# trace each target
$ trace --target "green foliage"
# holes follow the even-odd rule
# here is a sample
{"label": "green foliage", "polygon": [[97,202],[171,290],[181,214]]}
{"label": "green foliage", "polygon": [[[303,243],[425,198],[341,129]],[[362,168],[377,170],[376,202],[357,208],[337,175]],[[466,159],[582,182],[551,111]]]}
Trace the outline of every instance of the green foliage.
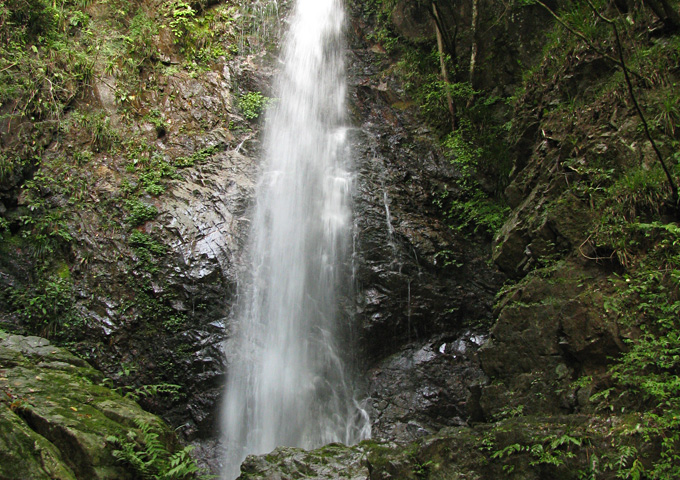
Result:
{"label": "green foliage", "polygon": [[21,115],[37,122],[60,113],[64,108],[92,78],[94,59],[89,55],[82,35],[71,37],[87,28],[88,16],[67,3],[57,10],[52,2],[41,0],[6,0],[0,4],[0,37],[4,39],[0,44],[0,103],[13,102],[12,115]]}
{"label": "green foliage", "polygon": [[136,199],[126,201],[125,207],[128,212],[127,222],[133,227],[141,225],[155,218],[159,214],[155,206],[146,204],[137,199]]}
{"label": "green foliage", "polygon": [[[532,459],[529,464],[530,466],[547,465],[551,465],[557,467],[564,465],[566,460],[573,458],[577,455],[573,451],[580,449],[584,443],[584,439],[575,437],[567,433],[560,435],[549,435],[543,438],[535,439],[534,443],[527,444],[521,443],[514,443],[494,452],[491,456],[492,459],[506,459],[518,454],[524,454],[529,455]],[[514,466],[507,462],[503,470],[510,473],[514,470]]]}
{"label": "green foliage", "polygon": [[165,184],[167,179],[174,179],[178,178],[175,167],[171,165],[160,155],[154,154],[147,158],[143,156],[137,156],[133,153],[132,160],[126,168],[131,173],[137,173],[139,182],[137,189],[131,189],[132,192],[142,189],[148,194],[156,196],[163,194],[165,191]]}
{"label": "green foliage", "polygon": [[[150,425],[139,420],[134,420],[138,431],[130,430],[125,437],[108,436],[106,441],[118,447],[113,454],[120,462],[129,466],[143,480],[186,480],[199,478],[200,469],[198,467],[189,452],[194,448],[190,446],[176,452],[172,453],[160,439],[159,433]],[[208,478],[201,475],[200,478]]]}
{"label": "green foliage", "polygon": [[28,331],[33,334],[63,340],[78,336],[77,328],[81,326],[83,321],[75,307],[75,292],[70,278],[61,276],[57,274],[46,275],[47,272],[43,271],[34,284],[28,288],[17,288],[9,287],[4,293],[12,312],[16,314]]}
{"label": "green foliage", "polygon": [[168,125],[160,111],[156,109],[154,109],[149,112],[149,114],[144,118],[154,126],[159,137],[164,135],[168,126]]}
{"label": "green foliage", "polygon": [[54,8],[52,3],[45,0],[3,0],[0,4],[0,32],[5,38],[24,39],[32,39],[40,35],[48,35],[57,27],[58,11]]}
{"label": "green foliage", "polygon": [[112,125],[109,116],[103,111],[96,111],[87,113],[75,112],[72,116],[72,121],[74,121],[76,127],[87,132],[90,140],[90,144],[95,152],[105,152],[109,150],[120,141],[119,135]]}
{"label": "green foliage", "polygon": [[578,188],[582,192],[588,189],[591,200],[599,210],[599,222],[592,235],[592,242],[601,248],[612,251],[611,257],[616,259],[623,267],[636,263],[636,258],[650,242],[639,226],[641,222],[647,222],[658,218],[664,213],[665,207],[671,195],[669,186],[659,164],[638,166],[628,168],[614,180],[614,172],[606,181],[596,180],[598,185]]}
{"label": "green foliage", "polygon": [[513,418],[520,417],[524,415],[524,405],[518,405],[514,407],[510,406],[505,408],[493,417],[494,421],[499,421],[508,418]]}
{"label": "green foliage", "polygon": [[48,162],[53,168],[49,169],[42,169],[35,172],[32,179],[25,182],[23,188],[26,207],[13,214],[12,222],[19,227],[19,234],[29,248],[33,256],[38,259],[42,259],[53,256],[64,251],[72,239],[64,214],[64,207],[58,206],[51,201],[50,196],[62,195],[71,197],[74,201],[79,193],[80,183],[76,181],[64,181],[69,177],[70,165],[60,157]]}
{"label": "green foliage", "polygon": [[489,197],[482,192],[470,189],[465,192],[465,198],[453,198],[447,189],[435,196],[434,203],[442,212],[443,217],[452,227],[462,231],[471,231],[475,233],[483,233],[492,237],[502,227],[509,213],[509,208],[498,201]]}
{"label": "green foliage", "polygon": [[181,386],[172,384],[162,383],[163,384],[144,385],[137,387],[123,387],[125,397],[137,402],[142,398],[151,397],[155,397],[161,395],[171,395],[173,400],[178,400],[180,397]]}
{"label": "green foliage", "polygon": [[[460,175],[455,183],[434,194],[434,202],[449,225],[460,230],[493,236],[504,222],[508,211],[502,200],[502,192],[506,184],[512,164],[508,143],[508,125],[505,121],[507,106],[503,99],[475,90],[467,80],[446,82],[441,77],[440,54],[435,45],[427,49],[403,43],[400,47],[401,58],[394,69],[404,81],[405,91],[415,102],[425,121],[437,130],[443,150],[457,168]],[[447,54],[444,60],[453,77],[463,77],[457,73],[460,69]],[[456,113],[456,127],[452,131],[452,120],[448,103],[449,97],[453,102]]]}
{"label": "green foliage", "polygon": [[129,243],[134,249],[137,260],[137,265],[149,273],[156,273],[158,270],[158,266],[156,258],[165,255],[167,252],[167,247],[164,245],[154,240],[147,234],[137,230],[135,230],[130,234]]}
{"label": "green foliage", "polygon": [[169,23],[171,30],[175,37],[176,41],[180,41],[188,32],[193,22],[196,15],[196,12],[189,3],[182,0],[173,0],[165,4],[169,12],[169,16],[171,19]]}
{"label": "green foliage", "polygon": [[674,139],[676,138],[677,127],[680,122],[680,93],[678,93],[677,83],[674,82],[660,91],[655,107],[656,113],[653,119],[653,123],[655,128],[662,131],[666,135]]}
{"label": "green foliage", "polygon": [[383,47],[386,53],[391,53],[395,51],[399,44],[398,38],[391,30],[389,24],[385,23],[375,28],[367,37],[368,41],[376,43]]}
{"label": "green foliage", "polygon": [[132,19],[130,23],[128,36],[124,37],[128,47],[128,52],[143,61],[150,59],[153,55],[157,53],[157,48],[153,42],[153,36],[158,34],[159,30],[159,26],[155,19],[148,14],[145,10],[140,9]]}
{"label": "green foliage", "polygon": [[272,99],[265,97],[261,92],[249,92],[239,97],[238,105],[245,118],[249,120],[254,120],[258,118],[266,107],[271,103]]}
{"label": "green foliage", "polygon": [[[452,227],[465,231],[480,232],[492,237],[501,227],[509,214],[509,209],[499,197],[504,184],[501,175],[506,175],[509,170],[509,156],[505,150],[506,147],[497,128],[490,125],[484,133],[470,120],[460,121],[459,129],[444,137],[443,145],[461,175],[453,188],[460,193],[453,197],[448,190],[442,192],[435,198],[435,203],[441,210],[445,218]],[[493,192],[484,189],[480,183],[482,178],[494,178],[496,183]],[[489,166],[487,159],[497,158],[497,164]],[[469,112],[474,113],[474,107]]]}
{"label": "green foliage", "polygon": [[[440,67],[439,51],[435,48],[425,50],[417,48],[405,48],[401,53],[401,58],[395,66],[395,72],[399,74],[403,81],[406,92],[410,95],[425,115],[429,123],[443,131],[450,127],[448,108],[445,102],[445,92],[442,88],[443,83],[439,77]],[[450,62],[450,56],[445,61]]]}
{"label": "green foliage", "polygon": [[220,151],[223,150],[223,146],[219,145],[216,145],[211,147],[207,147],[198,151],[187,157],[179,157],[174,160],[173,165],[179,168],[182,168],[194,166],[196,164],[203,164],[206,160],[214,155]]}
{"label": "green foliage", "polygon": [[670,192],[662,169],[656,164],[652,166],[634,167],[625,171],[609,189],[608,193],[612,201],[612,214],[617,214],[628,222],[639,216],[643,217],[651,215],[658,215],[661,207],[669,196]]}
{"label": "green foliage", "polygon": [[129,316],[131,320],[141,322],[145,327],[149,327],[149,332],[157,332],[159,327],[169,332],[177,332],[186,327],[187,314],[174,308],[173,303],[177,296],[171,291],[165,291],[157,292],[151,282],[149,274],[154,274],[158,272],[158,265],[152,253],[145,249],[136,248],[136,252],[138,255],[135,274],[129,283],[133,294],[128,303],[122,307],[121,313]]}
{"label": "green foliage", "polygon": [[222,44],[218,41],[220,32],[226,31],[233,20],[233,7],[223,5],[200,14],[190,4],[182,0],[171,0],[165,4],[165,15],[168,20],[168,24],[173,34],[175,43],[179,45],[182,51],[192,63],[185,65],[189,68],[197,68],[198,64],[208,64],[220,56],[225,56],[229,53]]}
{"label": "green foliage", "polygon": [[[616,383],[616,387],[595,398],[605,408],[615,409],[631,403],[643,411],[641,423],[630,426],[629,435],[640,435],[647,442],[658,442],[661,447],[661,458],[645,472],[648,478],[669,480],[680,476],[680,458],[677,453],[680,446],[680,352],[680,243],[680,229],[676,224],[649,223],[635,226],[646,238],[652,249],[639,259],[635,269],[625,276],[619,287],[621,291],[614,301],[608,304],[608,309],[618,315],[622,324],[641,330],[639,337],[631,341],[629,350],[611,367],[610,371]],[[634,462],[628,469],[641,468],[641,464]]]}
{"label": "green foliage", "polygon": [[18,219],[22,228],[21,235],[25,240],[30,249],[31,254],[38,259],[44,259],[59,252],[66,244],[73,240],[69,232],[61,210],[49,210],[45,212],[37,212],[31,215],[22,215]]}
{"label": "green foliage", "polygon": [[[587,39],[579,38],[558,22],[547,46],[545,62],[525,76],[525,92],[518,96],[519,107],[531,113],[528,121],[535,122],[534,112],[540,112],[542,135],[558,146],[547,145],[548,157],[538,150],[535,161],[557,161],[563,167],[570,192],[592,207],[593,225],[591,232],[583,232],[584,244],[581,253],[601,266],[600,272],[618,272],[604,301],[604,315],[619,327],[620,335],[628,338],[627,347],[619,357],[610,359],[607,375],[596,374],[577,383],[595,389],[590,401],[599,407],[604,422],[614,426],[611,416],[616,414],[619,427],[610,429],[606,443],[613,451],[601,446],[588,446],[589,464],[580,473],[581,478],[625,478],[670,480],[680,477],[680,316],[680,228],[669,220],[675,217],[670,207],[671,191],[668,180],[650,148],[643,129],[616,122],[609,139],[607,119],[624,111],[627,119],[635,114],[621,71],[601,71],[599,79],[577,82],[578,90],[563,89],[561,98],[554,92],[570,84],[559,79],[571,76],[574,56],[600,58],[606,55],[618,57],[613,31],[585,1],[560,2],[559,15],[571,30],[581,33]],[[614,7],[622,2],[593,2],[599,13],[615,20],[622,38],[624,55],[632,73],[635,90],[654,137],[672,168],[675,179],[679,179],[677,128],[678,119],[676,73],[668,62],[677,64],[678,36],[662,36],[651,41],[642,33],[652,21],[646,8],[631,8],[624,16]],[[551,463],[555,454],[545,455],[553,446],[542,443],[542,450],[519,442],[514,448],[498,452],[498,459],[530,452],[538,462]],[[526,124],[517,130],[517,141],[526,128]],[[555,126],[561,135],[546,134]],[[574,65],[581,68],[587,64],[579,59]],[[567,449],[576,452],[575,444]]]}
{"label": "green foliage", "polygon": [[164,245],[152,239],[149,235],[135,229],[130,236],[129,241],[132,246],[139,250],[144,250],[154,255],[164,255],[167,251],[167,247]]}
{"label": "green foliage", "polygon": [[17,155],[10,152],[0,152],[0,183],[8,182],[16,174],[20,174],[23,170],[26,161]]}

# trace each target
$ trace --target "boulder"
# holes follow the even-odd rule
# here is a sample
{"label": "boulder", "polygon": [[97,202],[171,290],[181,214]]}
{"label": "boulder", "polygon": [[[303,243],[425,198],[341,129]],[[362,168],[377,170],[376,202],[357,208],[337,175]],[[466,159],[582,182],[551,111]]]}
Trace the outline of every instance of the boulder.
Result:
{"label": "boulder", "polygon": [[73,480],[135,480],[137,474],[114,457],[115,445],[106,440],[110,436],[124,438],[140,424],[148,425],[159,432],[161,443],[170,451],[176,448],[178,442],[171,430],[157,417],[141,409],[139,405],[105,386],[106,379],[83,360],[41,338],[0,334],[0,390],[2,394],[0,401],[0,477],[4,480],[40,480],[44,479]]}

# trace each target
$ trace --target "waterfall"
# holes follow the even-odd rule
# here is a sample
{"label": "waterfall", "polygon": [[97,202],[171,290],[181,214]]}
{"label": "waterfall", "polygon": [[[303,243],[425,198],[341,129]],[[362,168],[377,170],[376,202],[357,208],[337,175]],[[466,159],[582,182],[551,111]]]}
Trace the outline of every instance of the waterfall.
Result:
{"label": "waterfall", "polygon": [[354,388],[347,364],[352,283],[352,178],[347,132],[343,31],[344,13],[341,0],[298,0],[283,50],[284,65],[277,81],[276,104],[270,108],[265,126],[263,167],[257,190],[248,250],[250,269],[235,310],[236,330],[228,348],[234,358],[228,373],[223,414],[223,431],[227,454],[224,479],[236,478],[245,455],[266,453],[281,445],[311,448],[332,442],[354,443],[370,433],[368,417],[354,400]]}

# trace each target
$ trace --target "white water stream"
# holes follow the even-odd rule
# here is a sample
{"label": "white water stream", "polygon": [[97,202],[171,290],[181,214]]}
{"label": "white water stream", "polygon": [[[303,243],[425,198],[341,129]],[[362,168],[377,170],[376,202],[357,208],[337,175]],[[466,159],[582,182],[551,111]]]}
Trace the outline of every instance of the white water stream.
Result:
{"label": "white water stream", "polygon": [[351,264],[352,232],[352,175],[347,141],[346,98],[343,34],[344,12],[341,0],[297,0],[283,54],[284,66],[277,82],[277,102],[269,113],[265,129],[265,154],[262,175],[258,185],[249,247],[250,271],[236,309],[237,331],[232,342],[237,353],[228,374],[223,415],[223,434],[228,453],[223,477],[230,480],[238,476],[240,464],[247,454],[264,454],[281,445],[314,448],[330,442],[354,443],[370,434],[368,417],[355,401],[353,384],[346,363],[349,346],[348,313],[340,305],[352,292]]}

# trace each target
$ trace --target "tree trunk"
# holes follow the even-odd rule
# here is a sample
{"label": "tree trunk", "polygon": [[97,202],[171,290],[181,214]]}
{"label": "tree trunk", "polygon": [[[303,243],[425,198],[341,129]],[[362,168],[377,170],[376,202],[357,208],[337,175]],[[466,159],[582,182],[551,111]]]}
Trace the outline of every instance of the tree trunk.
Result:
{"label": "tree trunk", "polygon": [[[478,18],[478,0],[472,0],[472,10],[471,33],[471,50],[469,72],[469,77],[470,87],[474,89],[474,78],[478,49],[478,44],[476,39]],[[468,100],[468,107],[470,107],[475,96],[471,96]]]}
{"label": "tree trunk", "polygon": [[448,72],[446,65],[446,60],[444,48],[444,43],[441,30],[439,26],[441,22],[436,2],[432,2],[433,13],[435,20],[434,24],[436,31],[438,49],[440,61],[441,75],[446,87],[446,96],[451,119],[452,131],[457,130],[457,121],[456,108],[449,88],[450,82]]}

